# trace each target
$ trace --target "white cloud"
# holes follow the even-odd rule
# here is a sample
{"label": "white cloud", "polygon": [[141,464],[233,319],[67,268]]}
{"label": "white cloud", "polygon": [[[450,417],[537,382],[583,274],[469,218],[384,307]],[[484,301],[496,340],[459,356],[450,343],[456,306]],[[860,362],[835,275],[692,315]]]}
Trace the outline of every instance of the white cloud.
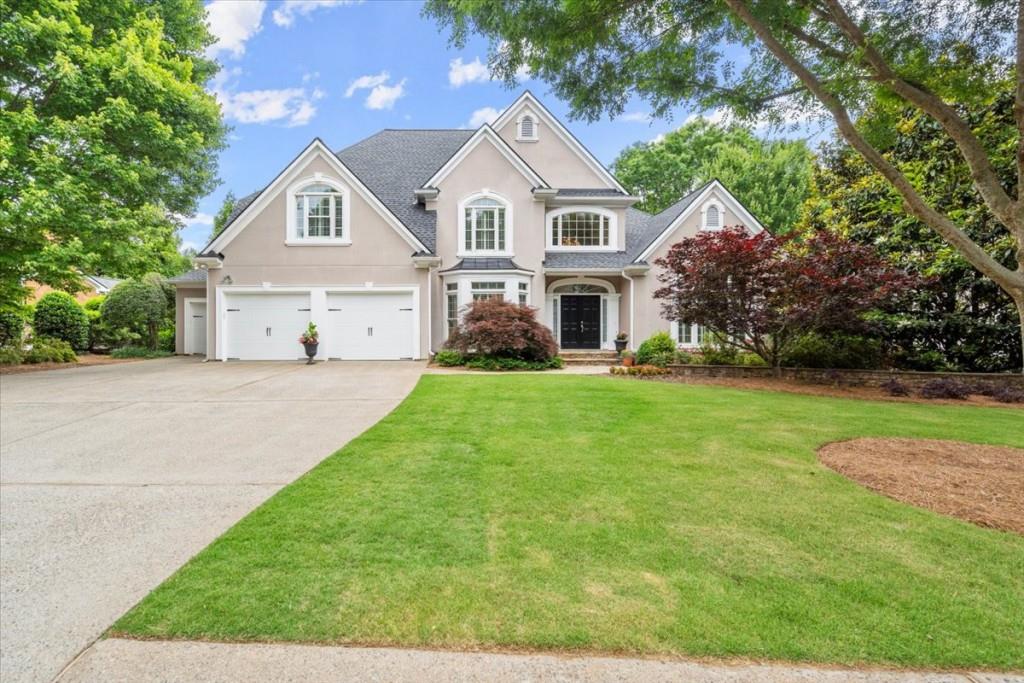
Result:
{"label": "white cloud", "polygon": [[364,75],[352,81],[346,90],[345,97],[350,99],[359,89],[371,89],[388,81],[390,77],[389,72],[385,70],[375,75]]}
{"label": "white cloud", "polygon": [[244,54],[246,42],[260,31],[262,18],[266,3],[262,0],[256,0],[248,2],[235,2],[228,0],[215,0],[206,6],[207,18],[210,31],[218,40],[207,49],[208,56],[215,57],[221,53],[228,53],[234,58],[239,58]]}
{"label": "white cloud", "polygon": [[183,240],[179,247],[179,252],[184,253],[189,250],[198,251],[199,246],[196,242],[189,240]]}
{"label": "white cloud", "polygon": [[500,110],[488,106],[476,110],[472,113],[467,127],[473,128],[477,128],[486,123],[491,124],[500,116],[504,109]]}
{"label": "white cloud", "polygon": [[640,122],[647,123],[651,121],[651,117],[649,113],[645,112],[629,112],[631,113],[626,113],[618,117],[618,120],[626,122]]}
{"label": "white cloud", "polygon": [[702,118],[713,124],[719,124],[726,121],[728,114],[728,110],[724,108],[719,108],[706,113],[696,113],[692,114],[685,119],[684,125],[692,122],[700,118]]}
{"label": "white cloud", "polygon": [[404,95],[404,86],[407,79],[403,79],[394,86],[378,85],[373,88],[365,102],[365,106],[370,110],[392,109],[396,101]]}
{"label": "white cloud", "polygon": [[304,83],[314,80],[319,79],[320,75],[319,71],[306,72],[308,73],[303,74],[302,79]]}
{"label": "white cloud", "polygon": [[452,87],[457,88],[467,84],[478,82],[484,82],[490,80],[490,74],[487,66],[481,62],[479,57],[474,58],[472,62],[464,63],[461,57],[450,61],[448,76],[449,83]]}
{"label": "white cloud", "polygon": [[305,88],[285,88],[232,92],[225,90],[219,90],[215,92],[225,117],[244,124],[257,124],[284,121],[288,127],[305,125],[310,121],[317,111],[312,101],[317,98],[309,95]]}
{"label": "white cloud", "polygon": [[653,138],[648,142],[651,144],[659,144],[665,140],[666,134],[664,133],[659,133]]}
{"label": "white cloud", "polygon": [[186,225],[191,226],[197,225],[204,226],[213,224],[214,216],[203,212],[198,212],[193,217],[185,219]]}
{"label": "white cloud", "polygon": [[334,7],[342,5],[354,4],[354,0],[289,0],[273,11],[272,17],[275,24],[282,27],[291,27],[296,16],[307,16],[317,9]]}
{"label": "white cloud", "polygon": [[524,64],[517,68],[515,75],[517,81],[522,82],[528,80],[532,78],[532,74],[528,65]]}

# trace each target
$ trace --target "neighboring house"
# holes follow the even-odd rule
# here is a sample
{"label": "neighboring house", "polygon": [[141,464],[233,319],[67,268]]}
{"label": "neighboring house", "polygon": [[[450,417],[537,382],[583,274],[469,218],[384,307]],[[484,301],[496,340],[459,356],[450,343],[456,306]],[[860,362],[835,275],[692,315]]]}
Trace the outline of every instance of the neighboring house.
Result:
{"label": "neighboring house", "polygon": [[440,349],[464,307],[476,298],[497,297],[532,306],[565,349],[612,349],[618,331],[627,331],[634,346],[657,330],[670,331],[681,345],[697,345],[698,329],[666,322],[652,293],[660,285],[651,264],[677,241],[700,230],[738,224],[760,231],[759,222],[717,181],[706,184],[655,216],[631,208],[638,200],[528,91],[516,100],[493,124],[474,130],[385,130],[335,153],[317,138],[263,189],[238,201],[223,230],[195,259],[200,268],[170,280],[177,288],[177,351],[217,359],[294,359],[304,355],[297,338],[311,320],[320,328],[320,359],[420,359]]}
{"label": "neighboring house", "polygon": [[[78,303],[83,303],[98,295],[105,295],[122,280],[119,279],[92,275],[81,275],[81,283],[83,288],[73,294]],[[26,286],[31,290],[30,300],[34,303],[50,292],[56,290],[46,285],[41,285],[33,281],[26,281]]]}

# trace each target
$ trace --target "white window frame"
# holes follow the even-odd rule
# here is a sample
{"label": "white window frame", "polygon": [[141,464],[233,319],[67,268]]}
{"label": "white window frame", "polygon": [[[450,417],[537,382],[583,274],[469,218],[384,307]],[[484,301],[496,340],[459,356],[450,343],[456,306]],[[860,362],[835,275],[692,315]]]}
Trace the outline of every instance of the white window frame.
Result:
{"label": "white window frame", "polygon": [[[539,120],[536,114],[529,110],[522,113],[516,120],[516,140],[519,142],[538,142],[538,130]],[[532,124],[532,133],[528,135],[523,135],[523,123],[525,119],[529,119]]]}
{"label": "white window frame", "polygon": [[517,292],[518,297],[517,301],[520,306],[528,306],[530,303],[529,281],[519,281]]}
{"label": "white window frame", "polygon": [[[458,282],[447,282],[445,285],[444,311],[445,315],[445,339],[450,337],[454,329],[458,324],[460,314],[459,295],[458,291],[459,287]],[[454,318],[450,316],[450,306],[454,297]],[[454,325],[452,324],[454,319]]]}
{"label": "white window frame", "polygon": [[[715,231],[720,230],[724,227],[724,209],[721,203],[716,200],[705,202],[701,209],[701,230]],[[709,226],[707,214],[710,208],[716,209],[719,223],[715,226]]]}
{"label": "white window frame", "polygon": [[[514,256],[513,248],[514,230],[512,203],[504,197],[485,188],[486,189],[463,198],[458,204],[458,215],[457,256]],[[466,229],[466,209],[475,201],[480,199],[490,199],[501,203],[505,214],[505,240],[504,249],[484,250],[476,248],[476,238],[475,233],[471,236],[473,249],[467,251],[465,247]]]}
{"label": "white window frame", "polygon": [[[456,293],[458,317],[460,321],[468,305],[474,301],[473,296],[474,292],[473,283],[486,282],[503,282],[503,289],[493,289],[486,292],[501,295],[506,302],[515,303],[519,302],[520,284],[527,283],[527,293],[531,292],[532,282],[532,275],[520,272],[502,271],[479,271],[456,271],[442,275],[443,279],[445,327],[448,328],[447,310],[448,296]],[[454,283],[455,289],[449,289]],[[445,331],[450,334],[450,328]]]}
{"label": "white window frame", "polygon": [[[287,211],[285,245],[290,246],[350,246],[352,242],[351,205],[349,188],[340,182],[317,172],[314,176],[306,177],[292,184],[287,190]],[[305,187],[315,184],[322,184],[333,188],[341,198],[342,237],[307,237],[308,211],[303,211],[303,237],[298,237],[298,226],[296,220],[297,197]],[[332,201],[329,219],[332,235],[336,229],[336,213],[337,201]]]}
{"label": "white window frame", "polygon": [[[702,345],[705,334],[705,330],[699,324],[693,324],[685,325],[681,331],[680,324],[676,321],[672,321],[670,325],[670,334],[677,347],[681,349],[699,349]],[[682,340],[680,332],[686,332],[688,327],[689,334],[689,341]]]}
{"label": "white window frame", "polygon": [[[579,205],[564,207],[548,212],[545,217],[545,251],[618,251],[618,227],[617,223],[618,217],[615,212],[604,207]],[[552,244],[552,239],[555,226],[555,219],[570,213],[593,213],[609,219],[609,245],[589,246],[565,246]],[[559,233],[559,243],[562,237]]]}

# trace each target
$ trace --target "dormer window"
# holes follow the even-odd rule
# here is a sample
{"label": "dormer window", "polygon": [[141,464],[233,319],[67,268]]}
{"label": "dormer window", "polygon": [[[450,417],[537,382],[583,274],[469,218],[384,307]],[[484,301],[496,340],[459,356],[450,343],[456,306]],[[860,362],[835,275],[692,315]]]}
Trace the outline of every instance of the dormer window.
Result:
{"label": "dormer window", "polygon": [[318,244],[350,244],[348,220],[348,193],[344,187],[332,181],[318,178],[301,182],[291,189],[288,200],[289,212],[287,243]]}
{"label": "dormer window", "polygon": [[703,208],[703,222],[702,229],[707,230],[719,230],[722,226],[722,211],[720,206],[715,203],[710,203]]}
{"label": "dormer window", "polygon": [[505,254],[511,252],[511,231],[510,206],[506,201],[485,191],[468,199],[462,203],[460,221],[460,255],[469,254]]}
{"label": "dormer window", "polygon": [[547,249],[582,250],[594,249],[601,250],[616,249],[617,235],[616,215],[606,209],[595,207],[576,207],[557,210],[547,215],[549,239]]}
{"label": "dormer window", "polygon": [[517,141],[537,141],[537,123],[535,117],[531,114],[525,114],[518,119]]}

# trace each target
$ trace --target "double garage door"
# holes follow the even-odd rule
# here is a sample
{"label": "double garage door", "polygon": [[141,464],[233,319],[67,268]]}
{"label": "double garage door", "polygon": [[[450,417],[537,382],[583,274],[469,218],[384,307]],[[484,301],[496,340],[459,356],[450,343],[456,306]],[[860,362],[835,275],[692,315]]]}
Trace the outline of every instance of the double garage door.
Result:
{"label": "double garage door", "polygon": [[[326,297],[326,310],[317,310],[320,345],[318,358],[350,360],[387,360],[412,358],[416,327],[412,292],[327,292]],[[230,293],[225,295],[226,311],[224,326],[226,355],[229,359],[252,360],[292,360],[306,357],[298,339],[313,317],[310,293],[292,293],[260,292],[256,293]]]}

